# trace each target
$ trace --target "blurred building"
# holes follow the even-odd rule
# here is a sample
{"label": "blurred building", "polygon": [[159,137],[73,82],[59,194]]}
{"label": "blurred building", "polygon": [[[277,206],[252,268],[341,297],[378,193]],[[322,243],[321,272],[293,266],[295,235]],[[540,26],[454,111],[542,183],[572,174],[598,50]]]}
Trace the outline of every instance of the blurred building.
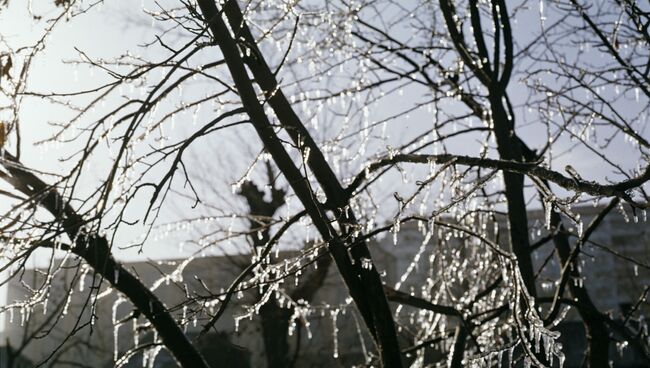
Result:
{"label": "blurred building", "polygon": [[[54,275],[46,310],[39,306],[30,311],[17,310],[6,318],[4,348],[0,352],[0,367],[8,367],[11,359],[17,367],[36,365],[48,357],[61,366],[111,367],[136,342],[154,341],[152,334],[138,333],[146,322],[142,317],[122,323],[115,329],[115,321],[123,321],[134,312],[130,304],[107,290],[107,286],[90,272],[72,262]],[[632,307],[650,284],[650,237],[648,224],[642,218],[635,221],[629,210],[625,217],[615,209],[592,235],[581,259],[581,271],[591,296],[597,306],[615,318],[619,318]],[[294,367],[335,367],[363,363],[363,349],[373,350],[371,341],[352,307],[344,307],[350,300],[333,264],[325,281],[314,299],[316,307],[322,307],[322,312],[309,315],[309,332],[295,333],[290,339],[291,353],[300,345]],[[180,265],[183,260],[133,263],[127,265],[147,285],[157,285],[155,292],[178,319],[187,322],[187,334],[194,339],[205,320],[192,320],[191,308],[184,308],[182,303],[187,296],[204,295],[206,290],[217,292],[225,288],[250,260],[248,254],[197,258],[172,278],[163,279]],[[236,314],[241,305],[254,304],[254,299],[236,298],[226,314],[217,324],[218,333],[212,333],[197,343],[206,358],[216,366],[241,367],[265,366],[264,349],[259,318],[245,319],[237,323],[229,315]],[[407,272],[411,274],[402,281],[400,289],[417,293],[431,269],[428,262],[438,240],[435,236],[426,242],[416,226],[403,225],[394,245],[391,234],[371,245],[374,258],[388,286],[394,287]],[[586,341],[584,331],[574,312],[570,313],[566,321],[559,326],[569,367],[580,366]],[[538,289],[541,296],[552,296],[560,267],[553,255],[552,241],[536,248],[533,257],[536,268],[548,264],[538,278]],[[24,299],[30,295],[29,289],[46,281],[44,270],[27,270],[21,280],[15,280],[9,285],[8,302]],[[620,345],[611,347],[615,366],[638,367],[638,359],[630,349]],[[529,212],[529,220],[532,226],[531,243],[545,237],[544,212]],[[173,359],[163,350],[155,358],[155,367],[174,367]],[[578,210],[586,226],[602,208],[585,207]],[[140,367],[146,357],[136,352],[126,367]],[[649,311],[647,301],[640,305],[643,316]],[[75,288],[69,299],[67,291],[72,283]],[[91,309],[96,316],[90,326]],[[97,289],[100,296],[96,301]]]}

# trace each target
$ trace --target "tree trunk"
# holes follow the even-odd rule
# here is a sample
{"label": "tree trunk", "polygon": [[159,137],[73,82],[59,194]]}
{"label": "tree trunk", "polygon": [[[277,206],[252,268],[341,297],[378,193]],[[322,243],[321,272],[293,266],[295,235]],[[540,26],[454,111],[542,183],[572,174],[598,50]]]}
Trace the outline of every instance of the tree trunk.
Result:
{"label": "tree trunk", "polygon": [[[199,0],[198,4],[206,21],[222,52],[242,102],[260,139],[265,147],[303,205],[321,236],[328,243],[328,248],[367,326],[373,335],[383,366],[401,367],[401,356],[391,311],[384,293],[381,279],[375,268],[365,269],[361,266],[361,257],[371,258],[365,243],[359,244],[348,252],[348,248],[330,222],[323,205],[315,199],[307,180],[296,166],[275,131],[259,100],[238,47],[213,0]],[[321,183],[330,201],[336,205],[339,198],[343,198],[344,190],[334,191],[332,187],[340,187],[339,181],[335,178],[325,184]],[[228,1],[226,6],[238,6],[234,1]],[[255,54],[258,58],[263,60],[261,54]],[[354,216],[348,217],[354,222]],[[350,260],[350,253],[354,258]]]}
{"label": "tree trunk", "polygon": [[275,298],[270,298],[269,301],[260,308],[260,314],[262,325],[262,329],[266,355],[267,364],[268,368],[285,368],[290,365],[289,346],[287,331],[289,327],[290,319],[292,313],[289,309],[283,308],[277,305]]}
{"label": "tree trunk", "polygon": [[[587,341],[587,362],[589,367],[594,368],[604,368],[609,367],[609,332],[597,309],[584,286],[575,282],[581,276],[577,268],[575,265],[569,267],[570,277],[568,284],[570,292],[577,304],[577,310],[583,322],[585,329]],[[571,253],[571,249],[566,231],[561,223],[560,215],[552,211],[551,218],[551,226],[557,228],[557,233],[553,238],[556,249],[556,253],[563,266],[569,260]]]}
{"label": "tree trunk", "polygon": [[207,364],[197,349],[193,346],[164,305],[138,278],[120,265],[112,256],[106,238],[93,235],[84,234],[81,229],[84,221],[61,196],[57,191],[46,184],[33,174],[27,171],[9,154],[5,152],[5,156],[15,164],[4,166],[11,174],[13,180],[8,180],[17,190],[34,199],[44,208],[51,213],[70,239],[76,242],[68,248],[74,253],[84,259],[90,266],[116,289],[123,293],[139,311],[143,313],[155,328],[165,346],[172,354],[181,366],[188,368],[209,368]]}
{"label": "tree trunk", "polygon": [[[524,195],[524,178],[522,174],[505,171],[503,172],[508,211],[509,239],[512,252],[515,254],[521,274],[528,292],[531,296],[537,297],[533,267],[531,257],[528,230],[527,210]],[[514,131],[514,123],[509,119],[500,94],[491,92],[490,100],[497,147],[501,159],[519,162],[523,161],[520,145]]]}
{"label": "tree trunk", "polygon": [[[572,282],[580,277],[577,267],[570,266],[569,270],[570,274],[569,289],[578,304],[577,309],[584,325],[588,344],[587,349],[587,358],[588,366],[592,368],[600,367],[605,368],[609,366],[609,332],[598,310],[589,295],[584,285]],[[551,209],[550,227],[556,232],[553,238],[556,254],[560,262],[561,267],[571,258],[571,248],[569,240],[560,215]],[[537,159],[536,154],[522,142],[520,142],[522,153],[527,161],[533,161]],[[551,311],[550,319],[554,319],[558,311]],[[544,185],[550,190],[549,184],[543,180]]]}

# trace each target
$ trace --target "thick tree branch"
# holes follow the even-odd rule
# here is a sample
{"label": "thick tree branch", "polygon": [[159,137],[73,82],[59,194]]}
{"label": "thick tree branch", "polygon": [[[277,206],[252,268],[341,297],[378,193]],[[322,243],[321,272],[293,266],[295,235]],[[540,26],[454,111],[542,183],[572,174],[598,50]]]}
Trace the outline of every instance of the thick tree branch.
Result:
{"label": "thick tree branch", "polygon": [[368,178],[369,174],[386,166],[393,165],[398,163],[439,164],[452,163],[462,165],[502,170],[534,177],[551,182],[565,189],[580,193],[586,193],[594,196],[617,197],[626,201],[635,207],[646,208],[646,204],[638,203],[633,200],[628,191],[638,187],[650,180],[650,165],[640,175],[614,184],[602,184],[566,176],[560,173],[541,166],[539,162],[522,162],[446,154],[435,155],[417,154],[398,154],[393,156],[380,159],[367,166],[367,168],[356,176],[346,190],[351,194]]}
{"label": "thick tree branch", "polygon": [[171,315],[160,299],[134,275],[117,262],[111,254],[110,248],[106,239],[97,235],[84,233],[82,227],[85,222],[54,188],[48,185],[27,169],[10,154],[5,153],[5,158],[0,163],[9,174],[11,180],[7,180],[14,188],[31,198],[50,213],[73,243],[71,251],[85,260],[90,266],[116,289],[123,293],[147,318],[155,328],[166,347],[183,367],[209,367],[198,351],[191,343],[184,334],[178,323]]}
{"label": "thick tree branch", "polygon": [[[298,197],[324,240],[328,242],[328,246],[343,278],[368,327],[375,338],[384,366],[401,367],[401,358],[392,316],[382,288],[379,276],[374,267],[367,269],[362,268],[359,261],[353,262],[350,258],[343,242],[331,225],[323,207],[314,197],[306,179],[295,165],[276,133],[259,101],[252,82],[247,73],[244,61],[239,51],[238,47],[214,2],[209,0],[200,0],[199,5],[206,22],[223,54],[243,104],[252,121],[253,125],[266,148]],[[342,189],[337,192],[336,187],[341,185],[334,176],[325,184],[321,183],[331,201],[335,203],[345,200]],[[239,10],[235,1],[227,1],[225,11],[232,13]],[[371,260],[367,247],[357,247],[354,252],[364,254]],[[260,78],[256,78],[257,83],[268,93],[272,95],[280,91],[266,89]],[[229,17],[229,23],[235,27],[240,27],[246,23]],[[331,168],[326,163],[323,169],[331,172]],[[239,28],[234,28],[235,34],[239,34]],[[260,60],[261,54],[253,52]],[[255,42],[246,42],[250,47]],[[268,75],[273,76],[267,66]],[[308,134],[300,140],[307,139]],[[286,129],[290,134],[292,129]],[[314,173],[319,172],[313,168]]]}

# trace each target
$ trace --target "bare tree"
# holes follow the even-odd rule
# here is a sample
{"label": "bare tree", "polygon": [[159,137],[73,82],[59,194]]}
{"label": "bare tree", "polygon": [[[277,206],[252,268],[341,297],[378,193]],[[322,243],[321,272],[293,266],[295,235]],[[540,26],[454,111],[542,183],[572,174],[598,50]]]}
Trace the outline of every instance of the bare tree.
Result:
{"label": "bare tree", "polygon": [[[93,269],[98,283],[88,305],[92,312],[103,282],[109,284],[134,306],[133,318],[144,315],[161,340],[130,350],[158,350],[162,344],[183,367],[200,367],[209,365],[183,331],[190,323],[177,312],[188,309],[202,322],[203,335],[218,325],[239,293],[249,293],[255,302],[234,320],[260,315],[268,366],[289,365],[287,331],[296,318],[308,319],[331,262],[335,265],[351,301],[328,307],[335,321],[339,310],[354,306],[374,344],[359,363],[391,367],[447,364],[452,367],[493,364],[553,366],[565,360],[557,329],[570,307],[576,310],[586,330],[585,364],[592,367],[606,366],[611,359],[610,347],[625,342],[650,363],[645,313],[648,284],[638,291],[638,301],[620,316],[600,309],[582,265],[595,245],[629,264],[649,270],[648,260],[635,260],[616,249],[617,244],[600,245],[592,238],[616,207],[626,216],[644,217],[648,199],[644,186],[650,178],[647,135],[650,10],[632,1],[582,3],[578,1],[541,1],[533,7],[526,2],[478,1],[256,2],[198,0],[158,3],[145,13],[153,22],[143,47],[152,52],[145,57],[126,52],[112,60],[94,58],[90,52],[78,50],[77,66],[104,74],[101,83],[94,88],[59,93],[29,90],[29,69],[55,26],[69,16],[84,17],[96,9],[96,2],[54,2],[59,12],[43,29],[44,37],[33,46],[1,53],[2,109],[9,117],[0,130],[2,196],[12,203],[2,218],[3,263],[10,279],[17,278],[36,249],[49,249],[51,257],[48,275],[67,265],[58,258],[72,255]],[[172,280],[187,297],[173,306],[112,256],[115,248],[137,247],[144,253],[158,245],[150,238],[167,215],[169,202],[216,211],[215,227],[197,235],[194,253],[161,280]],[[64,159],[68,172],[55,175],[21,164],[21,110],[35,99],[67,107],[73,116],[57,123],[49,141],[67,144],[76,152]],[[250,243],[241,272],[218,292],[206,285],[194,289],[180,274],[202,251]],[[384,283],[381,264],[372,260],[371,251],[387,233],[396,243],[403,226],[417,226],[423,240],[410,265],[393,288]],[[46,281],[34,289],[31,299],[4,307],[29,309],[47,302],[51,286]],[[257,144],[252,162],[224,163],[226,155],[242,151],[241,140]],[[290,235],[299,238],[300,250],[288,258],[270,256]],[[580,215],[579,206],[604,199],[607,203],[588,223]],[[136,244],[117,244],[118,235],[129,227],[144,234]],[[419,285],[406,287],[422,257],[429,259]],[[220,183],[226,169],[242,174],[231,190]],[[318,267],[291,288],[283,283],[316,263]],[[542,224],[528,218],[531,210],[543,208]],[[192,224],[196,217],[178,217],[178,224]],[[218,146],[220,150],[206,150],[204,144]]]}

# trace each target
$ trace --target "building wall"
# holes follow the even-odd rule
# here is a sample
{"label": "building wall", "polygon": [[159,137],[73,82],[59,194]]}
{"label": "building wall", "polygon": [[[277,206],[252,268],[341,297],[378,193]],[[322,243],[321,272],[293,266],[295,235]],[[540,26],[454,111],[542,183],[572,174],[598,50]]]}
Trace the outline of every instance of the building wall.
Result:
{"label": "building wall", "polygon": [[[20,347],[30,333],[44,330],[43,326],[51,326],[57,313],[63,309],[74,278],[84,277],[84,287],[80,289],[79,282],[74,283],[67,314],[60,318],[48,336],[31,340],[21,354],[35,364],[52,354],[74,328],[88,324],[64,343],[60,359],[84,363],[90,367],[111,367],[114,363],[114,334],[113,319],[114,307],[119,321],[131,314],[133,309],[128,302],[122,302],[115,308],[119,295],[112,291],[93,303],[92,274],[72,265],[77,261],[71,260],[70,267],[57,273],[53,279],[46,314],[41,305],[36,306],[22,326],[20,312],[14,312],[13,322],[6,320],[5,331],[12,348]],[[581,266],[589,292],[598,307],[617,316],[638,298],[644,288],[650,285],[650,273],[645,267],[634,267],[623,257],[650,265],[650,239],[647,222],[626,222],[618,212],[613,212],[590,238],[598,244],[610,247],[618,256],[591,245],[585,247],[586,255],[581,257]],[[300,338],[301,347],[296,366],[333,367],[362,363],[363,348],[374,349],[367,333],[356,328],[363,323],[355,318],[356,312],[347,299],[347,292],[333,264],[324,285],[313,300],[317,311],[309,316],[311,336],[303,329]],[[394,287],[411,267],[411,275],[401,284],[401,290],[417,294],[428,277],[438,267],[431,257],[439,240],[435,234],[423,247],[424,237],[416,226],[403,225],[395,245],[391,234],[369,244],[375,262],[387,285]],[[249,260],[247,256],[195,258],[175,279],[160,283],[155,292],[179,320],[188,320],[187,332],[194,337],[206,320],[205,315],[194,324],[189,314],[184,315],[181,303],[190,295],[207,295],[206,287],[215,294],[226,288]],[[254,303],[253,298],[236,299],[216,327],[222,333],[210,336],[202,346],[205,355],[223,365],[223,359],[243,360],[242,366],[258,367],[266,365],[259,316],[240,322],[237,329],[231,316],[242,312],[241,305]],[[163,274],[169,274],[180,265],[180,261],[136,263],[127,266],[148,285],[154,285]],[[30,294],[25,285],[38,285],[44,281],[42,270],[28,270],[22,278],[9,284],[8,302],[26,299]],[[541,295],[551,296],[555,287],[550,281],[556,280],[560,267],[552,256],[549,265],[537,282]],[[118,357],[133,345],[136,326],[130,320],[118,329]],[[535,229],[531,235],[532,243],[544,236],[542,212],[530,212],[529,220],[540,227],[539,234]],[[539,267],[554,249],[550,243],[539,248],[533,256],[535,266]],[[156,366],[173,366],[173,359],[163,352],[156,358]],[[598,209],[583,208],[579,211],[587,225]],[[91,326],[89,304],[94,305],[96,318]],[[342,305],[336,317],[336,334],[332,312],[338,305]],[[141,356],[137,356],[129,366],[141,366]],[[152,335],[140,334],[140,341],[152,340]],[[294,335],[289,339],[292,352],[297,341]],[[339,358],[334,358],[335,344],[339,345]],[[104,282],[100,288],[100,295],[107,289]],[[140,316],[137,324],[142,325],[147,322]],[[568,319],[575,321],[577,316],[573,312]],[[647,315],[647,303],[641,307]],[[501,224],[501,231],[507,230],[505,224]],[[414,343],[404,340],[404,345]]]}

